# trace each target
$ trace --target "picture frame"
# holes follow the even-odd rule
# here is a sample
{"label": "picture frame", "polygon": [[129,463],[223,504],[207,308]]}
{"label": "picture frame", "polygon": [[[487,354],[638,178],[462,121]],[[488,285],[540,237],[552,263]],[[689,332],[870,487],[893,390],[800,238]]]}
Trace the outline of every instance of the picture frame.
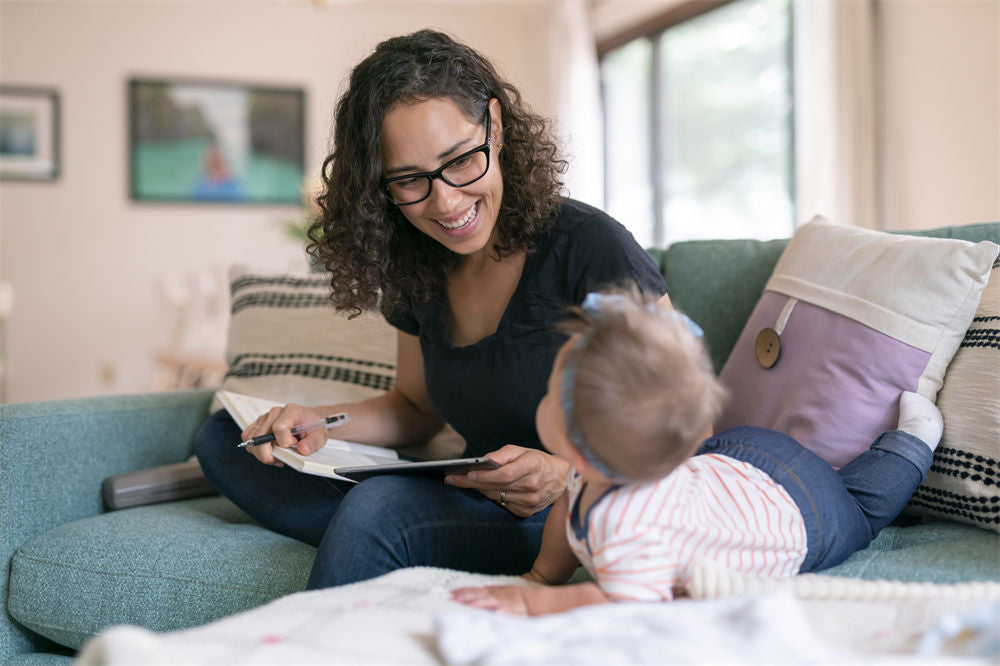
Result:
{"label": "picture frame", "polygon": [[301,88],[206,80],[131,77],[128,81],[129,155],[129,188],[131,200],[140,202],[259,204],[301,205],[305,165],[305,91]]}
{"label": "picture frame", "polygon": [[59,94],[55,89],[38,87],[0,85],[0,180],[41,181],[55,181],[60,175],[60,111]]}

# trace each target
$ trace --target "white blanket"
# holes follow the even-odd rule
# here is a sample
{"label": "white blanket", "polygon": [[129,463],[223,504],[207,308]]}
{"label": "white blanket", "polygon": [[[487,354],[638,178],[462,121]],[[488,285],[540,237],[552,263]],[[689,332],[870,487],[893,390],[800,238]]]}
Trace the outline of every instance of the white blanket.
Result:
{"label": "white blanket", "polygon": [[338,588],[294,594],[261,607],[196,628],[161,634],[130,626],[111,627],[88,643],[78,657],[84,666],[139,664],[448,664],[769,663],[962,664],[994,663],[1000,646],[1000,602],[993,600],[995,587],[984,595],[947,595],[947,586],[938,586],[945,594],[925,594],[919,604],[912,600],[852,601],[799,598],[791,585],[745,596],[677,601],[661,604],[606,604],[538,618],[522,618],[468,608],[450,600],[450,589],[473,585],[523,583],[519,578],[478,575],[443,569],[413,568],[394,572],[373,580]]}

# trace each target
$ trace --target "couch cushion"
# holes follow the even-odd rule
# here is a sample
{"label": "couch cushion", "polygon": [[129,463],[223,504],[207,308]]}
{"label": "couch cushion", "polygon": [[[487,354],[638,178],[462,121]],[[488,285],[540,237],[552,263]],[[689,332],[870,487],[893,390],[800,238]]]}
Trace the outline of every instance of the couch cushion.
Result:
{"label": "couch cushion", "polygon": [[873,542],[865,549],[854,553],[844,563],[818,573],[873,580],[892,580],[906,582],[930,582],[947,584],[977,581],[1000,581],[1000,538],[994,533],[971,526],[947,521],[912,524],[900,520],[882,530]]}
{"label": "couch cushion", "polygon": [[4,662],[4,666],[72,666],[76,661],[71,650],[67,654],[51,653],[27,653],[16,655]]}
{"label": "couch cushion", "polygon": [[13,617],[28,628],[60,644],[76,648],[103,629],[113,624],[130,623],[163,632],[193,626],[266,603],[280,596],[304,589],[316,549],[266,530],[220,496],[148,506],[109,513],[65,524],[27,542],[14,555],[11,567],[8,609]]}
{"label": "couch cushion", "polygon": [[789,435],[838,468],[862,454],[879,434],[895,428],[898,418],[898,402],[901,391],[914,391],[933,401],[942,385],[945,372],[971,321],[998,249],[996,244],[896,235],[816,221],[800,227],[786,248],[720,376],[733,395],[717,425],[718,430],[745,424],[772,428]]}
{"label": "couch cushion", "polygon": [[733,240],[695,240],[672,244],[662,256],[662,270],[673,305],[688,315],[704,329],[706,342],[716,371],[720,371],[726,360],[788,241],[784,240],[763,241],[737,239]]}

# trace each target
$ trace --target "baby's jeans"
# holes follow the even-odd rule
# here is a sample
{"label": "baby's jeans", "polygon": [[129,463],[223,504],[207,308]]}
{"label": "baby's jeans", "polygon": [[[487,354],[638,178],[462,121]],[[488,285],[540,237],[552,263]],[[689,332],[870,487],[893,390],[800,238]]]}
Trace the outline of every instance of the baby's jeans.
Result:
{"label": "baby's jeans", "polygon": [[808,552],[799,573],[818,571],[839,564],[856,551],[865,548],[883,528],[901,512],[930,467],[933,455],[931,449],[919,439],[903,431],[895,430],[881,434],[870,448],[838,471],[818,456],[788,436],[776,431],[752,426],[740,426],[724,431],[709,439],[700,447],[698,454],[719,454],[748,463],[762,470],[787,491],[802,513],[806,531]]}

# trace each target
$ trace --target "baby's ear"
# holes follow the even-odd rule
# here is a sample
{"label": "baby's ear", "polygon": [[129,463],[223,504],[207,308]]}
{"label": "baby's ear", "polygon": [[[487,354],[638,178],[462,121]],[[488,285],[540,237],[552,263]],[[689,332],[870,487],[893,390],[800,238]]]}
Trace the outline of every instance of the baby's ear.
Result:
{"label": "baby's ear", "polygon": [[576,470],[582,474],[586,471],[596,471],[587,461],[575,446],[569,446],[569,461]]}
{"label": "baby's ear", "polygon": [[563,433],[563,439],[558,445],[559,452],[555,454],[567,461],[574,467],[576,471],[582,474],[588,470],[596,471],[586,460],[567,433]]}
{"label": "baby's ear", "polygon": [[618,481],[611,479],[588,462],[574,445],[570,450],[569,460],[571,464],[578,473],[587,480],[596,482],[607,483],[618,483]]}

